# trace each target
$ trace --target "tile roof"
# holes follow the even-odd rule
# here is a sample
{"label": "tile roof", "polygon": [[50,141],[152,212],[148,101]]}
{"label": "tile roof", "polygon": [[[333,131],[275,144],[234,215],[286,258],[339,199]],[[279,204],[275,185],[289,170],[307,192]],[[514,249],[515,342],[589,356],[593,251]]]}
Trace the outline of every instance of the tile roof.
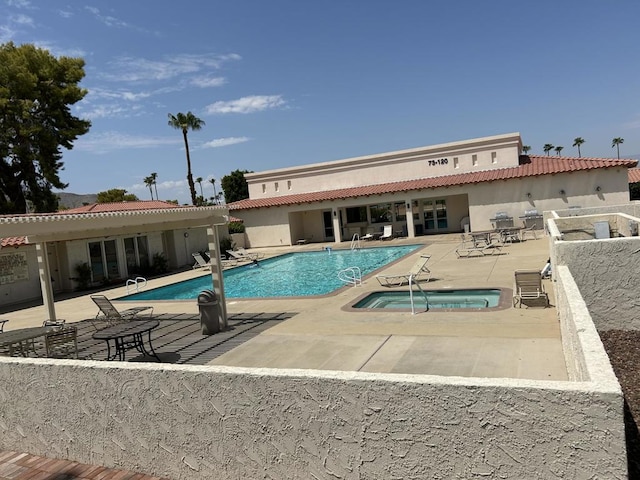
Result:
{"label": "tile roof", "polygon": [[446,187],[494,181],[578,171],[615,167],[619,166],[630,168],[637,166],[637,161],[628,159],[578,158],[569,157],[522,155],[518,166],[512,167],[451,175],[410,180],[372,185],[265,198],[253,199],[246,199],[228,204],[229,210],[239,210],[272,207],[323,201],[419,190],[430,188]]}
{"label": "tile roof", "polygon": [[628,170],[629,183],[635,183],[640,182],[640,168],[632,168]]}
{"label": "tile roof", "polygon": [[0,248],[9,247],[14,246],[12,247],[16,247],[27,244],[26,239],[27,238],[23,236],[20,236],[16,237],[8,237],[0,239]]}
{"label": "tile roof", "polygon": [[97,203],[60,211],[57,214],[93,213],[108,212],[115,212],[141,210],[169,209],[178,208],[186,208],[169,202],[154,200],[148,201],[137,201],[123,202],[101,203]]}

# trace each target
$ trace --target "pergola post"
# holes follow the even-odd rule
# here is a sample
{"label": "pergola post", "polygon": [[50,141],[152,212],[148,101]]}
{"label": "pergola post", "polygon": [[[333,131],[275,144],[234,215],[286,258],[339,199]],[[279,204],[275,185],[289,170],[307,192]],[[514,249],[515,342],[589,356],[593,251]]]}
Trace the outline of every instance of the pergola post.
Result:
{"label": "pergola post", "polygon": [[222,331],[227,327],[227,315],[226,302],[224,294],[223,271],[221,261],[221,256],[218,229],[216,225],[210,225],[207,229],[207,235],[208,239],[211,264],[211,274],[214,291],[218,299],[220,308],[220,327]]}
{"label": "pergola post", "polygon": [[338,209],[334,207],[332,210],[332,220],[334,236],[335,243],[340,243],[342,240],[342,234],[340,226],[340,216],[339,218],[340,213]]}
{"label": "pergola post", "polygon": [[46,311],[47,311],[49,320],[56,320],[56,316],[51,278],[49,266],[47,247],[46,242],[38,242],[36,245],[36,249],[38,265],[39,277],[41,286],[43,303]]}
{"label": "pergola post", "polygon": [[415,238],[415,230],[413,214],[412,200],[409,198],[405,199],[406,206],[406,210],[405,212],[406,216],[407,234],[408,238]]}

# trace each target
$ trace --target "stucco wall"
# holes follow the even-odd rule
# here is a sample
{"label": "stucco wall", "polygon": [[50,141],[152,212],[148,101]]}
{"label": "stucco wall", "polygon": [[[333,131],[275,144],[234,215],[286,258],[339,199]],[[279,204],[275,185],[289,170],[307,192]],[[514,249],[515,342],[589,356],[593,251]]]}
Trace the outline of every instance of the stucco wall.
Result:
{"label": "stucco wall", "polygon": [[258,247],[291,245],[291,235],[289,225],[289,208],[284,207],[282,208],[269,208],[249,210],[245,210],[237,212],[233,212],[233,215],[242,218],[246,228],[245,232],[248,246],[253,248]]}
{"label": "stucco wall", "polygon": [[639,287],[640,283],[640,237],[630,237],[599,240],[571,241],[562,241],[554,242],[554,266],[566,265],[570,270],[585,301],[598,330],[621,329],[640,330],[640,318],[637,313]]}
{"label": "stucco wall", "polygon": [[248,478],[335,479],[444,478],[566,478],[626,478],[626,466],[621,393],[607,384],[577,383],[309,371],[287,371],[79,361],[0,358],[0,449],[21,451],[120,468],[139,470],[176,479]]}
{"label": "stucco wall", "polygon": [[0,284],[0,303],[3,305],[10,305],[41,297],[41,293],[36,251],[35,245],[27,245],[16,248],[9,247],[1,249],[0,255],[14,253],[26,253],[28,265],[28,279],[24,280],[16,280],[16,282]]}

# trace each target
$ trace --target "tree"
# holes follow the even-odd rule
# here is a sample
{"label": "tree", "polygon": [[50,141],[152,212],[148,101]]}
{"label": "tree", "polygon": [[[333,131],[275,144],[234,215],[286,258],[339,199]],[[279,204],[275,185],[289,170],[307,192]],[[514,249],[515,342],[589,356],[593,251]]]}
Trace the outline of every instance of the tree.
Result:
{"label": "tree", "polygon": [[159,198],[157,190],[157,180],[158,174],[155,172],[154,172],[150,174],[154,188],[156,197],[156,200],[159,200]]}
{"label": "tree", "polygon": [[544,152],[549,156],[549,152],[553,149],[554,149],[554,146],[551,144],[545,144],[543,148]]}
{"label": "tree", "polygon": [[560,154],[564,147],[560,146],[556,146],[554,149],[558,156],[560,156]]}
{"label": "tree", "polygon": [[215,204],[219,204],[219,197],[217,193],[215,183],[216,185],[216,179],[214,178],[212,178],[209,180],[213,187],[213,190],[214,194],[211,198],[214,203]]}
{"label": "tree", "polygon": [[202,184],[203,178],[201,177],[197,177],[195,181],[195,182],[199,184],[200,189],[201,193],[201,197],[204,199],[203,191],[202,188]]}
{"label": "tree", "polygon": [[145,185],[149,188],[151,196],[151,200],[153,200],[153,192],[152,188],[153,184],[153,178],[152,176],[149,176],[145,177],[143,181],[144,181]]}
{"label": "tree", "polygon": [[41,212],[57,211],[58,197],[52,192],[52,188],[63,189],[68,186],[60,178],[59,171],[63,169],[61,148],[72,149],[74,141],[89,130],[91,122],[72,116],[70,107],[83,99],[88,91],[78,86],[84,75],[84,59],[63,56],[56,58],[47,51],[29,44],[18,46],[11,42],[0,45],[0,214],[25,213],[29,204],[30,211]]}
{"label": "tree", "polygon": [[196,193],[191,168],[191,161],[187,135],[189,130],[196,131],[201,129],[205,124],[205,122],[194,115],[190,111],[186,114],[182,113],[177,113],[175,116],[169,112],[168,117],[168,125],[174,128],[182,131],[185,145],[187,164],[187,179],[191,196],[192,204],[196,206]]}
{"label": "tree", "polygon": [[249,198],[248,184],[244,176],[245,173],[253,173],[246,170],[236,170],[227,175],[223,176],[221,180],[221,185],[224,193],[225,201],[229,203],[235,202],[244,199]]}
{"label": "tree", "polygon": [[618,160],[620,158],[619,151],[619,145],[623,143],[624,143],[624,139],[620,137],[617,137],[612,140],[612,148],[615,147],[617,148],[617,156]]}
{"label": "tree", "polygon": [[578,151],[578,157],[582,157],[581,156],[580,146],[585,143],[585,140],[581,137],[576,137],[574,140],[573,147],[577,147]]}
{"label": "tree", "polygon": [[97,195],[97,203],[111,203],[118,202],[139,201],[139,198],[134,194],[128,194],[125,189],[111,189],[106,191],[100,192]]}
{"label": "tree", "polygon": [[522,150],[525,155],[527,155],[530,150],[531,150],[531,146],[525,145],[523,145]]}

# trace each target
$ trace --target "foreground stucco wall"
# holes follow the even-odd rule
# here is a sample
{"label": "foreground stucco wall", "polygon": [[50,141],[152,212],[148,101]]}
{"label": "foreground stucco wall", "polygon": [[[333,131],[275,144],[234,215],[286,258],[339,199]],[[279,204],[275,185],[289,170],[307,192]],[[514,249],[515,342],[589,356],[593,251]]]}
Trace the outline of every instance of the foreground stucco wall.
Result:
{"label": "foreground stucco wall", "polygon": [[621,393],[611,384],[572,383],[309,371],[255,370],[235,368],[0,358],[0,448],[147,472],[175,479],[249,478],[328,479],[448,478],[544,478],[626,478],[626,467]]}
{"label": "foreground stucco wall", "polygon": [[640,317],[637,310],[640,287],[640,237],[629,237],[598,240],[570,241],[557,241],[553,247],[553,267],[565,265],[569,268],[598,330],[623,329],[640,330]]}

